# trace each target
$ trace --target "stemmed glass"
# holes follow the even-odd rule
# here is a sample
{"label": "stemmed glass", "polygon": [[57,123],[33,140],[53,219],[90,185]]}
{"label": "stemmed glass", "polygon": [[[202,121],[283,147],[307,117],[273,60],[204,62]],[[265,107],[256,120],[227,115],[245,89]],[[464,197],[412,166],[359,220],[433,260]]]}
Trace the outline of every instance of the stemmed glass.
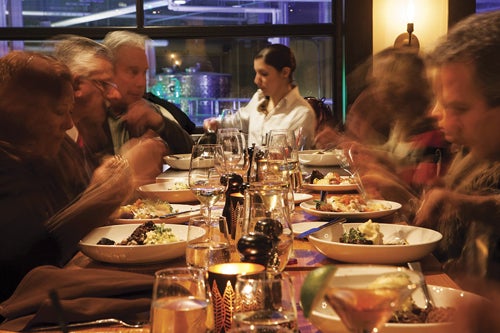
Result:
{"label": "stemmed glass", "polygon": [[215,163],[216,167],[220,173],[225,175],[236,174],[240,175],[243,178],[247,172],[249,167],[249,160],[246,142],[244,135],[236,128],[226,128],[222,129],[219,129],[217,133],[217,144],[221,144],[223,155],[217,155]]}
{"label": "stemmed glass", "polygon": [[302,175],[298,158],[298,145],[295,134],[293,130],[285,129],[274,129],[270,131],[268,146],[271,147],[284,147],[286,156],[288,162],[288,166],[290,179],[290,185],[293,191],[297,192],[301,189],[302,185]]}
{"label": "stemmed glass", "polygon": [[225,192],[225,187],[220,180],[220,176],[215,167],[215,163],[214,162],[217,154],[222,154],[222,146],[218,144],[199,144],[194,146],[193,147],[190,163],[190,167],[188,179],[190,188],[200,202],[202,207],[202,213],[206,208],[208,220],[211,220],[211,213],[213,205],[221,199]]}
{"label": "stemmed glass", "polygon": [[337,313],[346,328],[353,333],[365,333],[378,332],[381,328],[390,318],[395,310],[399,309],[402,303],[420,286],[422,279],[421,275],[400,266],[397,272],[382,274],[375,272],[369,272],[367,268],[355,267],[349,274],[341,275],[336,273],[333,277],[325,291],[325,299]]}

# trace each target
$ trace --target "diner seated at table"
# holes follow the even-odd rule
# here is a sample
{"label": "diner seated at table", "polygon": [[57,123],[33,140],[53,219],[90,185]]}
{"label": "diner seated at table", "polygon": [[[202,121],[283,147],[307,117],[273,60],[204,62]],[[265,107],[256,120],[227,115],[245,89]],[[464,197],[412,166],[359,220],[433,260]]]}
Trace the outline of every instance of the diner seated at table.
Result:
{"label": "diner seated at table", "polygon": [[219,128],[238,128],[243,132],[248,134],[248,146],[255,144],[259,146],[266,143],[267,136],[272,129],[289,129],[294,131],[297,141],[303,142],[303,149],[312,149],[316,123],[315,112],[309,104],[300,94],[299,89],[294,81],[293,74],[296,68],[296,61],[293,51],[287,46],[280,44],[272,44],[263,48],[254,58],[254,65],[255,75],[254,82],[258,88],[247,105],[239,109],[236,113],[221,120],[217,118],[208,118],[204,120],[203,126],[205,130],[215,131]]}
{"label": "diner seated at table", "polygon": [[[497,60],[500,55],[500,11],[474,15],[462,21],[452,28],[429,55],[429,63],[435,69],[434,78],[434,86],[437,102],[432,114],[437,118],[439,127],[448,141],[460,147],[447,171],[440,181],[419,196],[407,192],[408,197],[413,197],[415,217],[411,223],[416,225],[436,229],[444,235],[434,255],[444,264],[445,271],[457,279],[467,279],[470,275],[497,281],[500,279],[500,156],[500,132],[497,127],[500,122],[500,68]],[[380,177],[376,179],[363,179],[365,184],[369,183],[376,187],[390,186]]]}
{"label": "diner seated at table", "polygon": [[[108,33],[102,42],[112,51],[114,59],[114,80],[121,95],[120,99],[110,100],[108,120],[114,145],[115,152],[118,152],[123,144],[132,138],[150,137],[152,135],[159,135],[164,141],[167,146],[167,154],[190,153],[194,142],[190,135],[179,123],[182,123],[189,127],[190,120],[185,114],[166,101],[161,105],[144,98],[147,86],[147,73],[149,66],[146,51],[146,47],[149,40],[146,36],[127,31],[118,30]],[[170,113],[176,111],[179,121]]]}
{"label": "diner seated at table", "polygon": [[[120,99],[121,95],[114,82],[113,63],[113,53],[104,45],[84,37],[73,35],[64,35],[53,38],[54,48],[54,56],[68,66],[71,71],[74,82],[74,107],[71,114],[74,125],[67,133],[77,142],[84,154],[86,170],[90,175],[104,158],[114,155],[113,140],[107,118],[107,111],[110,101]],[[159,136],[155,134],[148,138],[131,138],[118,152],[127,159],[134,171],[134,180],[136,186],[154,182],[156,177],[162,170],[161,158],[166,154],[166,147],[161,141],[154,138]]]}
{"label": "diner seated at table", "polygon": [[401,203],[404,208],[399,212],[403,219],[411,219],[414,202],[413,198],[417,196],[441,176],[446,169],[450,156],[449,145],[438,128],[436,120],[430,115],[433,96],[427,69],[423,58],[415,52],[391,47],[380,52],[360,66],[350,80],[355,83],[355,78],[364,83],[356,83],[363,87],[348,112],[344,132],[339,132],[328,129],[316,135],[316,143],[321,142],[321,146],[328,146],[328,137],[332,145],[349,151],[360,174],[366,189],[371,198],[384,199]]}
{"label": "diner seated at table", "polygon": [[13,51],[0,59],[0,208],[2,215],[0,230],[2,237],[0,244],[0,265],[2,273],[0,277],[0,300],[6,299],[26,273],[35,267],[42,265],[64,266],[77,251],[79,240],[94,228],[106,224],[109,216],[133,191],[133,172],[127,160],[118,156],[105,159],[90,177],[84,167],[82,151],[65,132],[73,126],[71,117],[74,101],[73,81],[70,71],[64,64],[49,56],[31,52]]}

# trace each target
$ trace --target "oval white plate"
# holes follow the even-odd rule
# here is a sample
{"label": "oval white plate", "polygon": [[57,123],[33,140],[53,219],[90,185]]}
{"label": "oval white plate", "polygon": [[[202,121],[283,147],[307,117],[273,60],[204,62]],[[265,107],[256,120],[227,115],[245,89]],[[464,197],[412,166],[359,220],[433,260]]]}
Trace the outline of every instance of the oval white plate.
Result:
{"label": "oval white plate", "polygon": [[339,165],[344,155],[341,149],[334,150],[322,153],[318,153],[322,150],[307,150],[299,151],[299,161],[301,164],[313,166],[332,166]]}
{"label": "oval white plate", "polygon": [[175,169],[182,170],[189,170],[190,166],[190,164],[191,154],[177,154],[175,155],[168,155],[163,157],[164,160],[166,164]]}
{"label": "oval white plate", "polygon": [[308,189],[316,191],[339,192],[349,191],[353,191],[357,190],[357,185],[355,184],[303,184],[302,186],[307,189]]}
{"label": "oval white plate", "polygon": [[[488,304],[488,300],[478,295],[468,292],[451,288],[429,285],[430,294],[436,306],[441,307],[455,307],[466,302],[471,302],[469,304],[481,305]],[[348,333],[348,331],[341,322],[335,311],[325,302],[318,302],[311,313],[309,319],[315,328],[324,333]],[[452,328],[452,323],[406,324],[387,323],[381,332],[388,333],[450,333]],[[424,298],[420,289],[414,292],[412,296],[417,306],[424,307]],[[372,270],[377,268],[367,265],[366,268]],[[339,272],[343,271],[344,267],[338,266]]]}
{"label": "oval white plate", "polygon": [[[130,236],[132,233],[140,224],[125,224],[123,225],[116,225],[97,228],[92,231],[79,242],[80,249],[87,256],[95,260],[109,263],[122,264],[141,264],[162,262],[174,259],[185,255],[187,234],[188,226],[175,224],[165,224],[165,226],[172,229],[172,231],[180,241],[166,244],[150,245],[97,245],[97,242],[104,237],[108,238],[116,242],[120,242]],[[202,228],[199,228],[200,236],[205,232]]]}
{"label": "oval white plate", "polygon": [[190,210],[191,212],[186,213],[167,218],[162,219],[158,218],[144,219],[133,219],[117,218],[112,221],[116,224],[139,224],[143,223],[147,221],[152,221],[156,223],[167,223],[172,224],[183,223],[188,221],[190,217],[196,216],[201,214],[200,211],[200,205],[191,205],[175,204],[171,204],[172,208],[173,208],[174,212],[178,212]]}
{"label": "oval white plate", "polygon": [[398,264],[418,260],[422,258],[433,251],[443,236],[435,230],[424,228],[397,224],[379,223],[380,230],[383,234],[384,243],[389,243],[397,238],[404,239],[409,243],[406,245],[368,245],[341,243],[339,240],[343,233],[362,224],[363,223],[345,223],[327,227],[310,235],[309,240],[311,243],[319,252],[332,259],[344,262],[363,264]]}
{"label": "oval white plate", "polygon": [[302,202],[307,201],[313,198],[314,197],[310,194],[304,193],[295,193],[295,192],[293,193],[294,199],[294,203],[297,204],[301,203]]}
{"label": "oval white plate", "polygon": [[177,178],[170,181],[149,184],[140,186],[137,190],[139,194],[143,197],[154,199],[158,199],[166,201],[170,203],[181,203],[198,202],[198,200],[190,189],[172,190],[175,182],[179,182],[187,184],[187,179]]}
{"label": "oval white plate", "polygon": [[391,214],[401,208],[401,204],[395,202],[383,200],[369,200],[369,202],[373,202],[378,203],[385,205],[390,206],[390,208],[385,210],[364,212],[340,212],[320,211],[316,209],[316,202],[311,200],[309,201],[303,202],[299,205],[304,211],[312,215],[319,217],[323,219],[330,219],[335,217],[356,218],[354,219],[374,218],[386,216]]}

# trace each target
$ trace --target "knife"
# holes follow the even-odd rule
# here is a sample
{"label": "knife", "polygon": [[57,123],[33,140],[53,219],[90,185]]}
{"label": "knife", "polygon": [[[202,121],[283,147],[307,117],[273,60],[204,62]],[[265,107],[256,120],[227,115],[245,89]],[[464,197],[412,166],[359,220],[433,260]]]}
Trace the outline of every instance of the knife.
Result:
{"label": "knife", "polygon": [[346,222],[346,218],[343,218],[339,217],[325,223],[322,225],[308,230],[303,232],[296,236],[296,238],[300,239],[305,238],[311,234],[323,229],[327,227],[338,223],[342,223]]}
{"label": "knife", "polygon": [[179,215],[196,211],[199,209],[192,208],[194,209],[182,211],[173,213],[171,213],[159,216],[156,218],[162,219],[166,219]]}

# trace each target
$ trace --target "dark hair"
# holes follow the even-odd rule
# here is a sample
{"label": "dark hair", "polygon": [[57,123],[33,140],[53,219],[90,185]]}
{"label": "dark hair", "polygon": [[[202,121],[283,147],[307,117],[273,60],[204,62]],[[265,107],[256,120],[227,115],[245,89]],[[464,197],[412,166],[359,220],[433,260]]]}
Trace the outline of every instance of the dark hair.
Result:
{"label": "dark hair", "polygon": [[296,68],[296,60],[294,55],[290,48],[284,45],[280,44],[271,44],[260,51],[254,58],[254,60],[259,59],[263,59],[266,64],[271,66],[275,68],[280,71],[285,67],[290,67],[290,82],[294,81],[293,80],[293,73]]}
{"label": "dark hair", "polygon": [[459,62],[468,63],[475,68],[477,82],[489,106],[494,107],[500,105],[500,61],[497,60],[500,58],[500,11],[493,11],[479,14],[474,14],[457,23],[440,42],[429,56],[430,63],[437,66],[441,66],[448,63],[455,63]]}

